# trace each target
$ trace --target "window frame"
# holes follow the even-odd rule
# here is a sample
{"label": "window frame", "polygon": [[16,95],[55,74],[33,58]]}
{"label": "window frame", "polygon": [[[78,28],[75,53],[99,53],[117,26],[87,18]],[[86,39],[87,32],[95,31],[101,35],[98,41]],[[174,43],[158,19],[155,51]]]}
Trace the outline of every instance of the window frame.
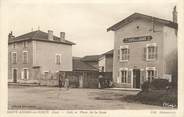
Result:
{"label": "window frame", "polygon": [[[23,68],[23,80],[29,80],[29,68]],[[25,75],[24,70],[27,70],[27,79],[25,79]]]}
{"label": "window frame", "polygon": [[[128,76],[129,72],[128,68],[120,68],[119,72],[120,78],[119,76],[120,84],[130,84],[132,83],[127,81],[130,81],[128,80],[129,76],[128,78],[129,74]],[[123,83],[122,76],[122,72],[125,71],[126,73],[125,81],[127,82],[124,82]]]}
{"label": "window frame", "polygon": [[[120,62],[128,62],[129,60],[129,50],[130,52],[129,47],[128,45],[122,45],[124,46],[120,46],[120,54],[119,52],[120,56]],[[124,49],[128,49],[127,50],[126,56],[125,54],[124,57],[125,55],[127,59],[122,59],[123,55],[122,53],[123,48]]]}
{"label": "window frame", "polygon": [[[157,71],[155,67],[146,67],[146,79],[149,81],[148,77],[149,78],[148,74],[149,76],[148,71],[153,71],[153,73],[152,80],[150,77],[150,82],[158,77],[158,73],[155,71]],[[156,75],[156,73],[157,73],[157,74]]]}
{"label": "window frame", "polygon": [[[17,64],[17,52],[11,52],[12,64]],[[14,62],[14,58],[13,54],[16,54],[15,63]]]}
{"label": "window frame", "polygon": [[28,41],[23,41],[23,47],[26,48],[28,47]]}
{"label": "window frame", "polygon": [[12,46],[13,49],[17,48],[16,47],[16,43],[13,43]]}
{"label": "window frame", "polygon": [[13,66],[12,71],[12,75],[11,79],[8,79],[13,81],[13,76],[14,78],[13,74],[14,76],[14,71],[13,73],[14,69],[16,69],[17,71],[17,75],[16,73],[18,79],[18,69],[19,68],[14,68]]}
{"label": "window frame", "polygon": [[[28,51],[23,51],[23,64],[28,64],[28,56],[30,55],[28,55]],[[26,56],[27,54],[27,58],[25,63],[24,53],[27,53]]]}
{"label": "window frame", "polygon": [[[55,57],[55,64],[57,65],[61,65],[61,54],[56,54]],[[59,57],[59,63],[56,62],[58,62],[57,59],[58,61],[57,57],[58,55]]]}
{"label": "window frame", "polygon": [[[157,60],[158,52],[158,48],[157,50],[158,47],[156,43],[152,43],[150,44],[146,44],[146,60],[149,61],[153,61]],[[149,51],[149,47],[154,47],[153,51],[154,49],[154,52],[152,52],[152,56],[155,56],[153,58],[149,58],[149,54],[150,56]]]}

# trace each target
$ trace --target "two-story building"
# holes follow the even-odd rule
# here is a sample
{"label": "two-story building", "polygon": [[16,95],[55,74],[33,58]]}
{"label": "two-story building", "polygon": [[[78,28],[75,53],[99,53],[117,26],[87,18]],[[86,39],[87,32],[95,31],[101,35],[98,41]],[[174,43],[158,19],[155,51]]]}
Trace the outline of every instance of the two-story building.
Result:
{"label": "two-story building", "polygon": [[113,70],[113,50],[110,50],[110,51],[103,53],[99,58],[98,65],[99,63],[99,72],[112,72]]}
{"label": "two-story building", "polygon": [[15,37],[10,32],[9,36],[8,45],[8,81],[11,82],[32,81],[36,81],[40,78],[40,74],[46,75],[50,72],[55,73],[53,72],[62,71],[72,71],[72,45],[74,45],[74,43],[69,41],[65,39],[65,32],[61,32],[59,37],[53,35],[53,31],[49,30],[48,33],[42,32],[44,31],[36,30],[38,31],[34,31]]}
{"label": "two-story building", "polygon": [[108,28],[107,31],[114,31],[115,36],[114,37],[114,45],[113,68],[113,80],[117,87],[132,88],[140,88],[142,83],[145,81],[152,81],[153,79],[160,78],[172,79],[173,81],[177,79],[177,24],[175,21],[171,21],[150,16],[138,13],[134,13],[116,24]]}

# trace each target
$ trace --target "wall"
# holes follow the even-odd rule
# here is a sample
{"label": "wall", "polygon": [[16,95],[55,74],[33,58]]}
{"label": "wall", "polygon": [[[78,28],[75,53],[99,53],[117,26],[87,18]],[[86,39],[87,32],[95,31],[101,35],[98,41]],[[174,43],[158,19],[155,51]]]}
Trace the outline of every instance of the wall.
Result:
{"label": "wall", "polygon": [[104,68],[104,72],[112,72],[113,70],[113,56],[111,55],[105,55],[101,57],[100,58],[98,63],[100,68],[102,65]]}
{"label": "wall", "polygon": [[[49,73],[49,77],[45,78],[43,76],[40,80],[40,85],[53,86],[58,86],[59,76],[60,76],[62,83],[63,84],[66,78],[69,79],[69,83],[70,87],[72,87],[79,88],[77,87],[84,88],[98,88],[98,78],[99,74],[101,74],[107,79],[112,80],[112,73],[110,72],[105,72],[89,71],[61,71],[57,73]],[[82,86],[80,86],[80,80],[82,80]]]}
{"label": "wall", "polygon": [[[158,71],[158,76],[162,76],[163,74],[163,52],[162,54],[163,47],[162,42],[163,44],[163,25],[155,23],[155,30],[156,32],[151,31],[152,27],[153,27],[152,22],[142,19],[138,19],[128,24],[116,31],[115,30],[114,44],[114,48],[113,67],[113,79],[116,83],[119,76],[119,69],[122,67],[127,67],[132,69],[136,68],[138,69],[142,69],[145,73],[145,68],[147,67],[151,67],[155,66]],[[144,48],[147,46],[145,45],[150,43],[157,43],[158,49],[158,58],[156,61],[152,62],[147,62],[144,57]],[[130,50],[130,57],[128,62],[120,62],[118,56],[118,51],[122,45],[128,45]],[[145,36],[149,36],[150,35],[154,38],[150,41],[146,41],[129,43],[123,43],[123,39],[129,37]],[[137,29],[137,26],[139,26],[139,29]],[[130,85],[127,86],[130,87]]]}
{"label": "wall", "polygon": [[104,67],[104,71],[105,71],[106,65],[105,66],[106,60],[105,55],[101,57],[100,56],[98,63],[99,68],[101,69],[101,67]]}
{"label": "wall", "polygon": [[105,72],[112,72],[113,70],[113,56],[111,55],[106,55],[106,66],[105,64],[106,68],[105,66]]}
{"label": "wall", "polygon": [[[8,44],[8,81],[11,82],[13,81],[12,76],[12,68],[17,68],[18,71],[16,72],[18,72],[17,81],[20,81],[21,79],[21,73],[23,70],[23,68],[28,68],[29,70],[29,80],[35,80],[33,79],[32,78],[31,70],[33,62],[31,61],[33,61],[32,54],[33,56],[32,43],[31,41],[28,41],[28,46],[25,48],[23,44],[23,42],[17,42],[16,45],[15,49],[13,48],[13,44]],[[11,59],[12,59],[11,56],[11,52],[17,52],[17,64],[12,64]],[[23,51],[28,51],[28,64],[24,64],[23,61]]]}
{"label": "wall", "polygon": [[[60,71],[72,71],[72,47],[71,45],[61,44],[45,42],[37,41],[33,41],[34,49],[33,62],[33,66],[40,66],[41,73],[43,73],[45,71],[55,72]],[[56,64],[55,61],[56,54],[61,54],[61,64],[59,65]]]}
{"label": "wall", "polygon": [[99,69],[98,61],[83,61],[86,63],[96,68],[97,69]]}
{"label": "wall", "polygon": [[164,29],[164,61],[165,59],[164,64],[164,70],[165,74],[172,75],[173,78],[176,78],[172,80],[176,80],[177,76],[177,63],[178,65],[177,60],[178,57],[177,52],[177,38],[175,33],[175,29],[168,27],[165,26]]}

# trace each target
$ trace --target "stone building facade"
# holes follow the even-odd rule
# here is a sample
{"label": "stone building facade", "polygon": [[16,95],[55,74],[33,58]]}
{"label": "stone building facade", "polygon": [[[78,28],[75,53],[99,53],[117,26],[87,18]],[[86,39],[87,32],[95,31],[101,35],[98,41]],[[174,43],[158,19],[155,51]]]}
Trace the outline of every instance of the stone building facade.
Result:
{"label": "stone building facade", "polygon": [[146,15],[138,13],[135,13],[107,29],[107,31],[114,31],[114,45],[113,68],[113,80],[116,84],[117,87],[132,88],[140,88],[142,83],[146,81],[151,81],[157,78],[163,78],[171,80],[177,79],[177,23],[175,22]]}
{"label": "stone building facade", "polygon": [[72,45],[74,45],[74,43],[66,40],[65,37],[65,33],[61,32],[59,37],[53,35],[53,31],[49,30],[48,33],[43,32],[39,30],[31,32],[30,32],[17,37],[14,37],[11,32],[9,35],[8,46],[8,81],[11,82],[37,82],[41,76],[39,75],[48,75],[49,72],[54,73],[60,71],[72,71]]}

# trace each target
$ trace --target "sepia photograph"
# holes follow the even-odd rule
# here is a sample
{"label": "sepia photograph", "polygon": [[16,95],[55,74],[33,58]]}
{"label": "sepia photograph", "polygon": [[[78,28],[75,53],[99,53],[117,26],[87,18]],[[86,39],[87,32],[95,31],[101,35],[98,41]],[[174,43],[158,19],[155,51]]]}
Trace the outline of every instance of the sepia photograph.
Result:
{"label": "sepia photograph", "polygon": [[[106,2],[98,1],[94,2],[90,1],[86,2],[76,2],[41,0],[2,0],[1,6],[4,19],[1,23],[5,25],[4,39],[7,46],[5,46],[6,50],[2,55],[7,55],[6,65],[7,71],[4,84],[7,89],[6,93],[7,95],[6,99],[7,104],[6,109],[11,112],[18,110],[24,111],[53,110],[63,111],[70,110],[100,110],[109,111],[124,110],[128,111],[135,110],[167,110],[169,113],[174,111],[174,116],[182,103],[179,104],[179,91],[178,82],[179,84],[178,65],[179,52],[178,45],[178,31],[180,26],[178,14],[180,8],[177,0],[154,0],[150,1],[142,0],[124,0],[117,2]],[[161,111],[152,111],[153,114]]]}

